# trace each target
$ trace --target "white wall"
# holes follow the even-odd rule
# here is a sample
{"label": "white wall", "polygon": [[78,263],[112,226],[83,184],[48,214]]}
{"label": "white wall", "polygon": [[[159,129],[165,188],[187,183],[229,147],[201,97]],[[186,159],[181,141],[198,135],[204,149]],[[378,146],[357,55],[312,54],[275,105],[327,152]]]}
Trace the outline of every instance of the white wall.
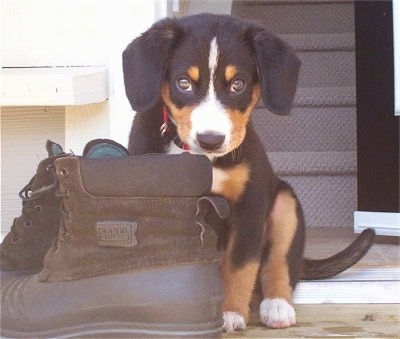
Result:
{"label": "white wall", "polygon": [[216,0],[212,1],[208,0],[195,0],[193,1],[188,1],[187,6],[187,10],[186,14],[189,15],[196,14],[204,12],[206,13],[223,14],[231,14],[232,0]]}
{"label": "white wall", "polygon": [[[109,137],[126,145],[132,116],[126,97],[122,79],[121,52],[132,39],[150,26],[166,9],[163,1],[119,0],[107,0],[103,1],[91,0],[72,1],[68,0],[3,0],[1,12],[2,32],[2,67],[61,66],[107,65],[109,69],[109,98],[107,106],[83,107],[80,114],[80,107],[66,107],[66,141],[66,146],[79,153],[86,142],[96,137]],[[93,118],[98,127],[90,128],[83,133],[79,130],[81,115],[84,121]]]}
{"label": "white wall", "polygon": [[127,42],[144,30],[156,19],[155,1],[125,0],[82,0],[78,1],[62,0],[2,0],[1,22],[2,28],[2,67],[29,66],[66,66],[103,65],[108,63],[110,56],[116,53],[115,47]]}
{"label": "white wall", "polygon": [[[12,218],[21,214],[21,204],[17,193],[35,173],[37,164],[46,155],[44,145],[47,138],[53,138],[68,150],[72,149],[76,155],[81,153],[86,142],[95,138],[110,138],[127,146],[131,123],[134,114],[125,95],[123,79],[121,53],[130,41],[148,28],[153,22],[167,14],[167,0],[101,0],[1,0],[1,67],[76,66],[107,66],[109,74],[109,93],[107,102],[79,106],[47,107],[1,107],[1,227],[3,236],[12,223]],[[17,162],[9,160],[13,156]]]}

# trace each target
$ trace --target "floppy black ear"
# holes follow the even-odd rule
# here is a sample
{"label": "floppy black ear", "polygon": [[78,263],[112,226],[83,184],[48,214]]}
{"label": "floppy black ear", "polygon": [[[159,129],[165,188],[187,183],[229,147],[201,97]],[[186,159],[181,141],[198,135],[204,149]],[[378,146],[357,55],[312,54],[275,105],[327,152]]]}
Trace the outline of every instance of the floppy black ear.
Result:
{"label": "floppy black ear", "polygon": [[256,55],[256,59],[261,86],[262,96],[263,101],[267,108],[272,112],[279,115],[288,115],[291,109],[296,91],[300,65],[300,61],[293,49],[276,36],[263,28],[259,28],[253,38],[253,45]]}
{"label": "floppy black ear", "polygon": [[156,23],[148,30],[129,44],[123,53],[123,69],[126,94],[133,109],[138,112],[147,110],[151,108],[157,103],[161,96],[161,88],[170,49],[171,49],[178,37],[180,29],[173,19],[165,19]]}

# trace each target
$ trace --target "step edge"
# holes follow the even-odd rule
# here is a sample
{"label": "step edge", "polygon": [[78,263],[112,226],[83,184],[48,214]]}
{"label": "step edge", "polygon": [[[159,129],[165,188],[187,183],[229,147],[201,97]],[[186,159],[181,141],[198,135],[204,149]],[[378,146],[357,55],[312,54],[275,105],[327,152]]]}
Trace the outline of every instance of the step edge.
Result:
{"label": "step edge", "polygon": [[[343,86],[337,87],[321,86],[319,87],[299,87],[297,90],[296,95],[294,99],[293,107],[333,107],[352,106],[356,106],[356,86]],[[261,99],[255,108],[267,108]]]}
{"label": "step edge", "polygon": [[340,176],[357,175],[357,151],[330,151],[316,152],[312,151],[304,152],[298,152],[294,151],[286,152],[270,152],[267,153],[275,172],[279,175],[286,176]]}
{"label": "step edge", "polygon": [[298,52],[325,51],[355,51],[355,33],[310,33],[308,34],[288,33],[286,34],[278,34],[281,38],[283,40]]}

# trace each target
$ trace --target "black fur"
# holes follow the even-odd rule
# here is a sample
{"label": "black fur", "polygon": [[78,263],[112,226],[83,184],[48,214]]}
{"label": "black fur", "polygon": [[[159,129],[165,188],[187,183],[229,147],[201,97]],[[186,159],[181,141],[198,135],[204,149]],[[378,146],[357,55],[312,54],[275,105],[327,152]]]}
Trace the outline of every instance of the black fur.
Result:
{"label": "black fur", "polygon": [[[123,54],[123,62],[126,93],[133,109],[137,112],[133,124],[128,148],[131,154],[164,153],[169,143],[177,136],[176,127],[170,121],[168,131],[164,136],[160,132],[160,127],[163,123],[162,112],[164,105],[161,95],[161,89],[164,82],[168,83],[171,89],[170,97],[175,106],[179,108],[199,104],[207,93],[209,78],[196,82],[196,92],[189,97],[173,87],[177,76],[194,64],[201,67],[200,74],[209,76],[208,63],[208,50],[211,39],[217,36],[219,51],[219,62],[226,65],[232,63],[240,66],[240,72],[250,86],[239,96],[233,96],[223,90],[227,85],[224,81],[224,75],[217,72],[216,79],[223,79],[214,85],[219,99],[225,107],[232,107],[241,112],[246,110],[251,99],[251,86],[260,85],[263,102],[271,112],[281,115],[289,114],[296,91],[300,62],[294,51],[280,39],[258,24],[240,20],[227,16],[205,14],[179,19],[166,19],[156,23],[147,31],[128,46]],[[247,164],[250,171],[250,178],[240,199],[232,204],[233,212],[219,238],[221,247],[226,246],[229,237],[234,230],[236,236],[231,260],[236,270],[254,260],[265,264],[271,244],[265,241],[265,226],[278,193],[286,192],[297,202],[297,227],[286,256],[289,270],[290,285],[294,288],[301,276],[307,280],[307,271],[315,278],[327,276],[323,269],[328,268],[330,275],[340,272],[343,268],[341,256],[329,258],[322,262],[303,260],[305,231],[303,214],[295,194],[288,184],[279,179],[273,171],[263,147],[250,122],[246,126],[245,137],[239,146],[223,156],[214,158],[214,167],[227,169],[239,164]],[[372,244],[374,237],[368,237],[366,241],[356,243],[363,248],[353,251],[351,245],[343,254],[352,253],[350,261],[346,261],[346,269],[361,258]]]}
{"label": "black fur", "polygon": [[[263,101],[272,112],[283,115],[289,114],[296,91],[300,62],[292,49],[281,40],[261,26],[227,16],[215,16],[205,14],[182,19],[178,22],[169,18],[156,23],[138,39],[134,40],[123,53],[124,78],[127,96],[134,110],[140,112],[152,109],[159,101],[161,84],[164,79],[168,64],[175,51],[179,48],[179,53],[186,57],[204,58],[200,64],[207,65],[207,55],[202,54],[195,46],[206,46],[210,37],[219,32],[218,38],[226,49],[223,54],[240,58],[234,45],[229,42],[235,41],[239,44],[244,44],[254,55],[261,81]],[[191,60],[179,58],[179,67],[186,66],[181,64],[187,62],[190,66]],[[244,64],[251,62],[247,57],[240,62]],[[182,49],[183,44],[188,49]]]}

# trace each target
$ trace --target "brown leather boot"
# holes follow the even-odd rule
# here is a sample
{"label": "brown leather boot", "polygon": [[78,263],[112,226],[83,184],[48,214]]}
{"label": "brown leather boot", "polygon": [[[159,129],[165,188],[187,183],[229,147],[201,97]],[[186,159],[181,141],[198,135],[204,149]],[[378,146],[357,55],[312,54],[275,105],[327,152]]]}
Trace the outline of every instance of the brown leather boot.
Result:
{"label": "brown leather boot", "polygon": [[212,173],[211,164],[206,157],[184,154],[180,155],[149,155],[111,159],[89,159],[73,157],[58,159],[55,164],[59,187],[57,195],[62,197],[61,207],[63,220],[57,240],[46,254],[43,271],[38,275],[6,281],[2,287],[1,334],[8,337],[75,337],[89,336],[131,337],[220,337],[222,329],[222,314],[223,292],[217,261],[216,236],[211,226],[205,221],[209,215],[227,217],[229,210],[227,202],[220,198],[210,196]]}
{"label": "brown leather boot", "polygon": [[14,271],[31,271],[40,270],[43,266],[43,259],[46,252],[57,235],[61,216],[59,208],[61,198],[55,197],[54,193],[56,189],[57,180],[54,169],[54,161],[59,158],[66,156],[60,145],[48,140],[46,146],[49,157],[41,161],[38,166],[36,173],[26,186],[20,191],[19,195],[22,200],[22,212],[20,216],[14,219],[11,229],[0,246],[0,266],[1,270]]}

